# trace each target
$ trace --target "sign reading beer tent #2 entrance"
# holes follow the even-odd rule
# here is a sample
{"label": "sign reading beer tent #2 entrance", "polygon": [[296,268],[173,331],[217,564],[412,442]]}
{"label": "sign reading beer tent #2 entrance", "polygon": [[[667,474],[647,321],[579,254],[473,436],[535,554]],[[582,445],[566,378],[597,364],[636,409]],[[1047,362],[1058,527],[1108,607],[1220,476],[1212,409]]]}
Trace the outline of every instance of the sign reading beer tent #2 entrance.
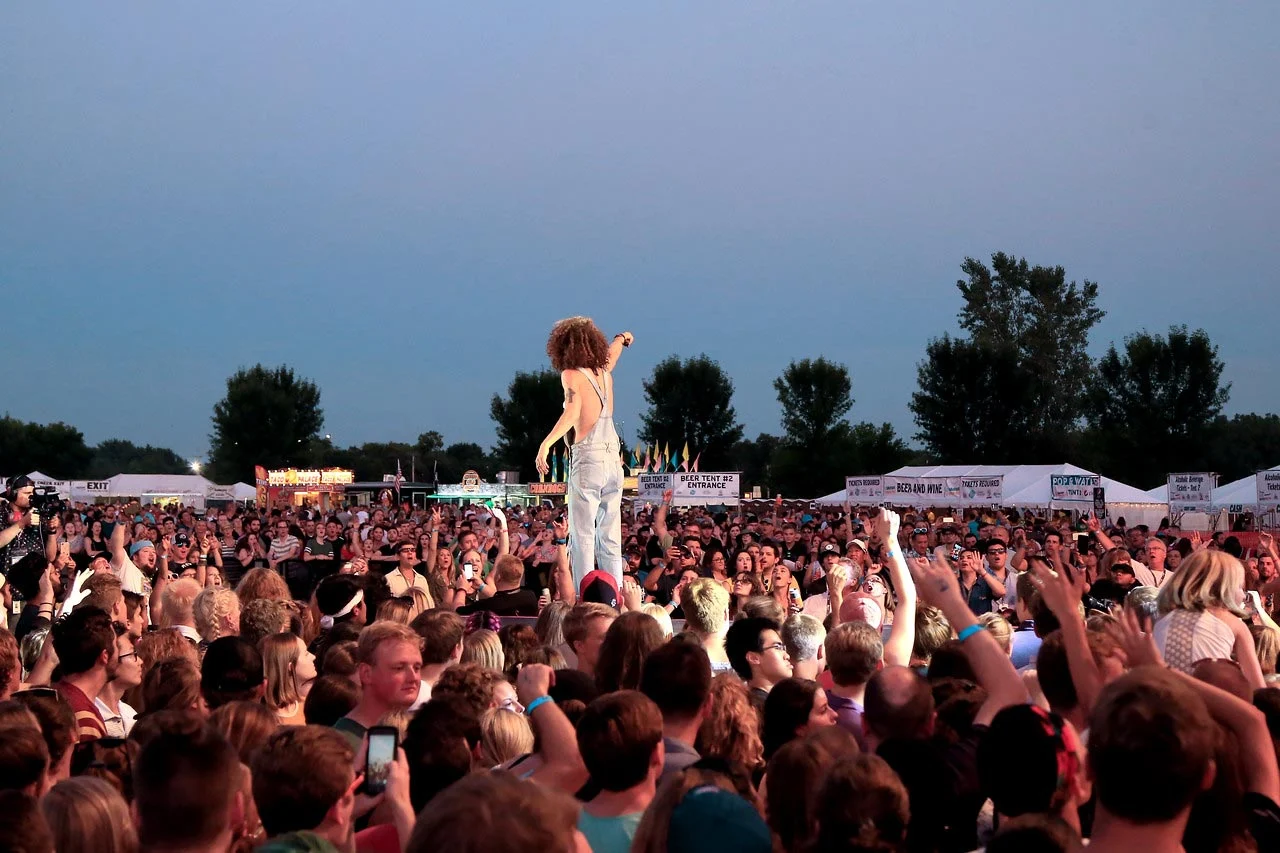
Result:
{"label": "sign reading beer tent #2 entrance", "polygon": [[638,497],[643,500],[661,500],[664,491],[670,489],[673,493],[673,501],[687,503],[695,502],[736,503],[740,496],[740,473],[722,473],[676,472],[663,474],[640,474],[637,478]]}
{"label": "sign reading beer tent #2 entrance", "polygon": [[1207,511],[1212,504],[1212,492],[1215,485],[1214,475],[1208,472],[1190,472],[1168,474],[1168,502],[1171,512],[1184,512]]}
{"label": "sign reading beer tent #2 entrance", "polygon": [[1101,479],[1099,475],[1050,475],[1050,482],[1051,489],[1050,500],[1056,502],[1069,502],[1092,503],[1094,498],[1094,488],[1101,486]]}
{"label": "sign reading beer tent #2 entrance", "polygon": [[1266,470],[1256,472],[1256,479],[1257,499],[1259,506],[1274,507],[1280,505],[1280,470]]}

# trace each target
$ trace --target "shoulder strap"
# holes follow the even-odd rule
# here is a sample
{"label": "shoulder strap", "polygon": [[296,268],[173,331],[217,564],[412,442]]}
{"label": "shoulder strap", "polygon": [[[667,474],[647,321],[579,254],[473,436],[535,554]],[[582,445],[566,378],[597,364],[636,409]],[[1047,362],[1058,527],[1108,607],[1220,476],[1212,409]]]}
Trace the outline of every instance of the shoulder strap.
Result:
{"label": "shoulder strap", "polygon": [[590,372],[585,368],[579,368],[579,371],[585,376],[600,399],[603,408],[607,404],[607,398],[600,386]]}

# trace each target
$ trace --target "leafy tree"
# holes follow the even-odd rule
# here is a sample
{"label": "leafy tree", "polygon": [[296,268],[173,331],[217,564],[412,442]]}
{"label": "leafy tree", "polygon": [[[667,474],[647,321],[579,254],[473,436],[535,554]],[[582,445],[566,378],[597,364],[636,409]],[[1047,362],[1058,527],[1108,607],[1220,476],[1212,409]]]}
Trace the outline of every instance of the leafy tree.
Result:
{"label": "leafy tree", "polygon": [[761,486],[768,495],[773,487],[772,466],[774,456],[782,440],[772,434],[760,433],[755,440],[743,439],[735,443],[730,452],[729,469],[742,472],[742,485],[745,491],[754,486]]}
{"label": "leafy tree", "polygon": [[87,468],[91,457],[91,452],[84,442],[83,434],[77,429],[61,422],[42,424],[27,422],[5,415],[0,421],[0,470],[11,476],[37,471],[57,479],[79,478]]}
{"label": "leafy tree", "polygon": [[1141,332],[1125,339],[1122,353],[1113,344],[1097,364],[1097,379],[1088,396],[1091,442],[1106,454],[1108,472],[1122,480],[1149,488],[1162,482],[1169,471],[1202,466],[1208,461],[1213,423],[1228,399],[1230,386],[1220,383],[1224,366],[1217,349],[1203,330],[1189,332],[1185,326],[1174,326],[1166,336]]}
{"label": "leafy tree", "polygon": [[189,462],[169,448],[136,445],[131,441],[120,439],[109,439],[93,448],[91,459],[84,475],[89,479],[105,479],[121,473],[138,474],[182,474],[190,472]]}
{"label": "leafy tree", "polygon": [[[945,336],[930,342],[925,361],[919,367],[920,388],[911,402],[920,431],[917,435],[942,462],[1061,462],[1088,408],[1084,393],[1071,393],[1088,383],[1091,362],[1086,353],[1090,331],[1106,313],[1096,306],[1098,287],[1095,282],[1067,282],[1064,268],[1033,266],[1009,254],[995,253],[990,266],[968,257],[961,266],[968,279],[956,281],[964,303],[957,320],[970,337],[956,340]],[[980,385],[943,359],[957,349],[984,378]],[[965,388],[989,399],[965,406],[948,380],[962,380]],[[966,433],[981,437],[967,447],[956,439]]]}
{"label": "leafy tree", "polygon": [[673,355],[655,366],[651,378],[643,382],[644,394],[650,408],[641,417],[640,441],[671,446],[672,453],[678,453],[687,441],[692,455],[701,454],[700,469],[704,471],[723,470],[730,463],[732,446],[742,438],[742,431],[732,405],[733,383],[717,362],[703,354],[683,361]]}
{"label": "leafy tree", "polygon": [[917,368],[919,390],[913,394],[909,405],[920,431],[916,434],[939,464],[989,464],[1033,462],[1051,449],[1035,447],[1038,437],[1030,434],[1029,414],[1036,404],[1030,376],[1013,347],[986,345],[945,335],[928,343],[925,360]]}
{"label": "leafy tree", "polygon": [[533,373],[517,372],[509,386],[506,399],[496,394],[491,400],[490,414],[497,427],[498,443],[495,448],[495,456],[511,469],[519,471],[524,481],[537,480],[533,462],[543,437],[561,415],[563,396],[559,374],[551,369]]}
{"label": "leafy tree", "polygon": [[[897,434],[892,425],[886,422],[878,425],[867,422],[860,422],[852,426],[850,436],[854,465],[847,473],[854,474],[861,473],[882,474],[913,462],[913,452]],[[836,484],[832,490],[840,487]]]}
{"label": "leafy tree", "polygon": [[1229,419],[1221,415],[1216,418],[1210,428],[1212,437],[1206,444],[1208,451],[1207,468],[1220,474],[1220,482],[1227,483],[1280,464],[1280,415],[1248,413],[1235,415]]}
{"label": "leafy tree", "polygon": [[820,358],[791,362],[774,384],[782,410],[783,441],[774,458],[774,485],[783,495],[812,496],[828,491],[833,471],[849,472],[855,463],[851,426],[845,418],[853,403],[851,380],[846,366]]}
{"label": "leafy tree", "polygon": [[221,483],[250,479],[255,463],[271,468],[306,462],[313,454],[311,444],[323,424],[323,412],[320,407],[320,391],[313,382],[296,377],[292,369],[285,366],[269,369],[259,364],[249,369],[241,369],[227,379],[227,395],[215,405],[212,418],[213,430],[210,439],[213,471]]}

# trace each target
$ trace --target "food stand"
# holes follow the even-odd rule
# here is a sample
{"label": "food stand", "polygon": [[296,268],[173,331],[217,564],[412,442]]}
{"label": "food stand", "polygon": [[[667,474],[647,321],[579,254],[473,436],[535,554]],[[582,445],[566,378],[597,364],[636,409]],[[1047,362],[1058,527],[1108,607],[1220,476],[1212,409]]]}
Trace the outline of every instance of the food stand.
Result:
{"label": "food stand", "polygon": [[346,469],[289,469],[267,471],[266,496],[268,506],[308,506],[327,512],[340,505],[340,498],[354,481],[354,472]]}

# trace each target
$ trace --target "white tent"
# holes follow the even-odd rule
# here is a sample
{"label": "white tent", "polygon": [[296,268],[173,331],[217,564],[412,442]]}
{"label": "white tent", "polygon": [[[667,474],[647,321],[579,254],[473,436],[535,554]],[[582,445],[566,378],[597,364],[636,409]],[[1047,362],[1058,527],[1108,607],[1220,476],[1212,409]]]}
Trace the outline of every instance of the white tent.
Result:
{"label": "white tent", "polygon": [[[1230,520],[1221,514],[1228,511],[1257,511],[1257,503],[1256,478],[1254,473],[1245,477],[1219,486],[1212,491],[1212,513],[1191,512],[1183,513],[1180,520],[1180,526],[1185,529],[1195,530],[1225,529]],[[1168,488],[1166,484],[1147,491],[1148,497],[1158,503],[1168,504]],[[1267,470],[1280,470],[1280,465]]]}
{"label": "white tent", "polygon": [[[1051,475],[1089,475],[1094,473],[1070,464],[1055,465],[994,465],[908,466],[886,473],[886,477],[914,478],[927,477],[1003,477],[1003,498],[1001,502],[1003,507],[1024,508],[1090,509],[1091,505],[1051,501]],[[1167,507],[1159,504],[1144,491],[1102,476],[1099,483],[1106,489],[1108,515],[1113,518],[1124,515],[1127,523],[1156,525],[1167,511]],[[845,494],[843,490],[818,499],[818,504],[835,505],[843,503]]]}

